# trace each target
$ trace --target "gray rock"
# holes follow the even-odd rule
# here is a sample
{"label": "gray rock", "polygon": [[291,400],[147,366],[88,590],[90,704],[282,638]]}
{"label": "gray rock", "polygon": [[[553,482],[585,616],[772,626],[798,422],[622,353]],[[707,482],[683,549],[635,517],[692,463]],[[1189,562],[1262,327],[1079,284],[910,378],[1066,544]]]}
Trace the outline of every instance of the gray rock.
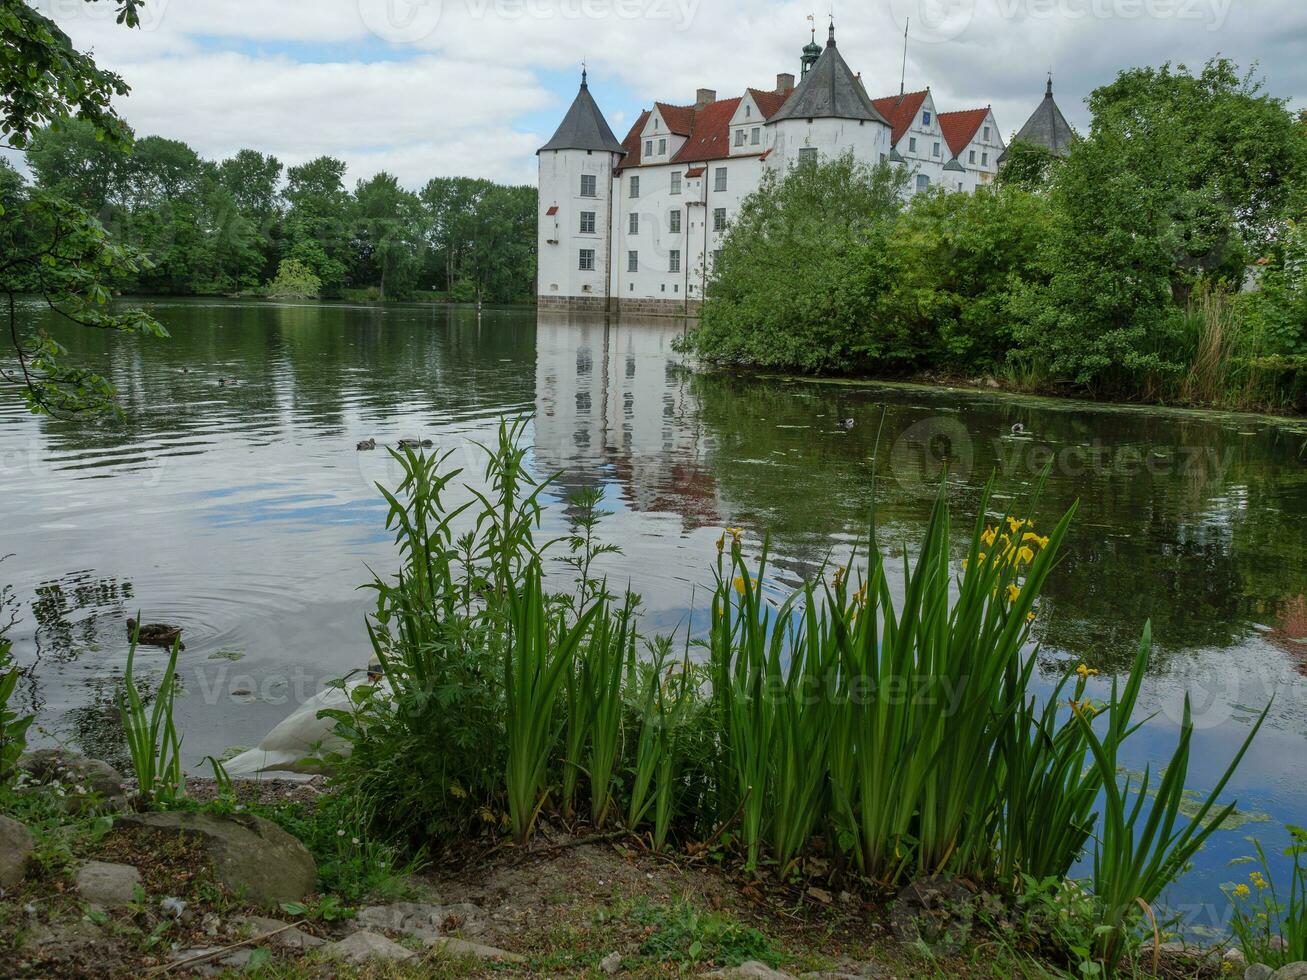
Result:
{"label": "gray rock", "polygon": [[724,980],[748,980],[752,978],[756,980],[797,980],[792,975],[772,968],[759,961],[747,961],[736,967],[726,968],[706,975]]}
{"label": "gray rock", "polygon": [[123,776],[109,764],[63,749],[44,749],[25,754],[19,759],[19,769],[26,774],[29,781],[58,787],[64,791],[65,808],[72,812],[80,812],[93,806],[98,809],[120,811],[127,806],[127,797]]}
{"label": "gray rock", "polygon": [[621,967],[621,956],[617,951],[604,957],[600,962],[600,968],[605,974],[614,975],[620,971]]}
{"label": "gray rock", "polygon": [[56,924],[35,923],[27,932],[19,952],[25,957],[45,962],[76,961],[85,957],[104,944],[105,936],[99,927],[84,918]]}
{"label": "gray rock", "polygon": [[526,957],[495,947],[460,939],[442,937],[428,942],[428,947],[456,958],[470,958],[509,963],[525,963]]}
{"label": "gray rock", "polygon": [[24,825],[17,821],[0,815],[0,888],[7,888],[18,884],[24,879],[26,872],[26,862],[33,849],[33,840],[30,833]]}
{"label": "gray rock", "polygon": [[250,938],[280,930],[266,940],[269,945],[292,950],[305,950],[324,945],[326,941],[318,937],[305,932],[296,927],[285,928],[290,924],[279,920],[260,916],[243,916],[234,920],[233,925],[239,938]]}
{"label": "gray rock", "polygon": [[1264,964],[1253,964],[1247,968],[1244,974],[1244,980],[1269,980],[1272,976],[1274,972],[1272,968]]}
{"label": "gray rock", "polygon": [[473,936],[484,930],[484,913],[478,906],[468,903],[446,905],[412,902],[397,902],[390,905],[366,907],[357,913],[356,922],[365,929],[399,932],[428,942],[456,930]]}
{"label": "gray rock", "polygon": [[214,976],[222,973],[227,969],[244,969],[248,964],[255,950],[244,948],[230,951],[224,954],[220,952],[226,947],[197,947],[180,950],[169,956],[169,963],[175,965],[188,960],[187,972],[208,976]]}
{"label": "gray rock", "polygon": [[84,901],[105,908],[115,908],[125,906],[134,899],[136,889],[141,883],[141,875],[134,866],[93,861],[80,868],[76,875],[76,886],[79,894]]}
{"label": "gray rock", "polygon": [[201,839],[213,861],[217,880],[229,890],[265,906],[276,907],[285,902],[300,901],[315,889],[316,869],[312,856],[300,842],[271,821],[249,814],[226,816],[187,812],[130,814],[117,820],[118,826]]}
{"label": "gray rock", "polygon": [[332,943],[323,947],[322,952],[327,958],[340,960],[352,964],[360,964],[377,961],[402,961],[414,958],[416,954],[381,935],[366,931],[359,931],[338,942]]}
{"label": "gray rock", "polygon": [[1307,961],[1299,961],[1285,965],[1276,970],[1271,976],[1271,980],[1307,980]]}

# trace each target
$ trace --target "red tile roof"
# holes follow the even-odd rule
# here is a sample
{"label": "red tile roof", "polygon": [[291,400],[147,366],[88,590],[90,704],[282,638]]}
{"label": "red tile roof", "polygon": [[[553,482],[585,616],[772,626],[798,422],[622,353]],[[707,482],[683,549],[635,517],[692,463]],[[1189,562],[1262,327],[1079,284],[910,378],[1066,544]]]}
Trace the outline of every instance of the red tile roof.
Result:
{"label": "red tile roof", "polygon": [[769,119],[786,101],[793,89],[780,93],[749,88],[748,92],[753,98],[764,118]]}
{"label": "red tile roof", "polygon": [[686,170],[685,175],[688,178],[701,177],[707,168],[701,166],[699,167],[693,167]]}
{"label": "red tile roof", "polygon": [[729,124],[739,105],[741,96],[710,103],[693,113],[693,125],[685,143],[672,159],[672,162],[696,162],[730,156]]}
{"label": "red tile roof", "polygon": [[557,214],[559,209],[557,205],[553,205],[547,209],[546,215],[553,216]]}
{"label": "red tile roof", "polygon": [[622,145],[627,151],[616,169],[623,169],[634,166],[639,166],[641,161],[641,134],[651,114],[650,110],[643,110],[638,118],[623,140]]}
{"label": "red tile roof", "polygon": [[874,106],[892,125],[891,145],[895,147],[916,118],[928,94],[927,90],[871,100]]}
{"label": "red tile roof", "polygon": [[655,105],[669,129],[673,133],[679,135],[688,135],[691,131],[696,111],[696,106],[677,106],[656,102]]}
{"label": "red tile roof", "polygon": [[986,108],[940,113],[937,118],[946,141],[955,158],[970,144],[976,133],[988,115],[990,110]]}

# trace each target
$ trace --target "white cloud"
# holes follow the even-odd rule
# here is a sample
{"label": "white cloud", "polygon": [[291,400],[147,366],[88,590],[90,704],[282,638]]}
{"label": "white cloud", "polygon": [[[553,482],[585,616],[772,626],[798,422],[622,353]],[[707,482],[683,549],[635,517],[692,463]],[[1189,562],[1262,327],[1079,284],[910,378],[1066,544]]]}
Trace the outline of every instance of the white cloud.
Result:
{"label": "white cloud", "polygon": [[[730,96],[748,86],[771,87],[778,71],[796,72],[812,5],[798,0],[164,0],[147,0],[144,31],[128,31],[113,25],[109,0],[41,0],[79,46],[93,48],[100,63],[121,73],[135,89],[122,111],[138,132],[177,136],[214,158],[248,146],[275,153],[288,163],[326,152],[345,158],[358,178],[384,167],[412,186],[437,173],[469,173],[521,181],[534,175],[533,151],[549,132],[522,132],[524,115],[561,116],[566,104],[542,84],[540,72],[574,71],[585,57],[595,78],[624,84],[638,101],[690,101],[700,85]],[[1258,60],[1272,92],[1302,104],[1307,96],[1307,10],[1296,0],[888,0],[836,9],[840,49],[874,96],[898,91],[904,16],[913,18],[907,70],[908,88],[931,86],[941,111],[992,104],[1003,132],[1014,133],[1042,96],[1044,72],[1054,69],[1060,104],[1076,125],[1088,121],[1081,99],[1124,67],[1174,60],[1198,65],[1219,52],[1247,66]],[[637,105],[603,105],[620,136]]]}

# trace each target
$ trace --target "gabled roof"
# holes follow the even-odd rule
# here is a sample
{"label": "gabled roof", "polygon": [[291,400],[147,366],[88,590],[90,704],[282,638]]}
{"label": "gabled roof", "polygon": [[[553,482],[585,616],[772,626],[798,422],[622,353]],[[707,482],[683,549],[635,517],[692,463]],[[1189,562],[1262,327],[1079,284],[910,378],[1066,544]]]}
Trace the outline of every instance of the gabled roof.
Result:
{"label": "gabled roof", "polygon": [[588,89],[585,72],[583,71],[579,91],[562,122],[553,136],[537,153],[544,151],[579,149],[624,153],[624,149],[614,136]]}
{"label": "gabled roof", "polygon": [[872,105],[891,123],[891,146],[896,146],[918,116],[929,90],[924,90],[872,100]]}
{"label": "gabled roof", "polygon": [[655,105],[671,133],[684,136],[688,136],[692,128],[696,110],[696,106],[676,106],[656,101]]}
{"label": "gabled roof", "polygon": [[770,124],[793,118],[834,118],[873,121],[889,125],[888,120],[876,109],[836,48],[833,22],[824,51],[780,109],[766,121]]}
{"label": "gabled roof", "polygon": [[765,91],[748,87],[747,91],[757,105],[764,119],[769,119],[779,110],[793,91],[793,89],[786,92]]}
{"label": "gabled roof", "polygon": [[651,110],[643,110],[638,118],[622,142],[622,146],[626,154],[619,164],[619,169],[640,165],[642,156],[641,149],[641,134],[651,114]]}
{"label": "gabled roof", "polygon": [[671,159],[672,163],[693,162],[724,158],[730,155],[729,125],[738,107],[742,96],[710,103],[693,112],[693,123],[687,140]]}
{"label": "gabled roof", "polygon": [[1075,134],[1053,98],[1051,76],[1048,81],[1044,98],[1013,140],[1030,142],[1044,147],[1057,156],[1062,157],[1069,155],[1071,144],[1075,138]]}
{"label": "gabled roof", "polygon": [[973,140],[976,133],[989,115],[989,108],[976,109],[939,113],[937,117],[941,130],[948,145],[954,156],[958,156]]}

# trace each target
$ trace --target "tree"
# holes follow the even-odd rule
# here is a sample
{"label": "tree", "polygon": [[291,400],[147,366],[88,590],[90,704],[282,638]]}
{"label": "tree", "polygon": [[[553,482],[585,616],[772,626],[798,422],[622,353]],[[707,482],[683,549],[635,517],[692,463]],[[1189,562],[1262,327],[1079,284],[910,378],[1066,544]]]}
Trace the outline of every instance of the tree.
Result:
{"label": "tree", "polygon": [[1025,140],[1016,140],[1008,147],[995,182],[1000,185],[1009,185],[1030,191],[1040,189],[1046,186],[1059,159],[1048,147]]}
{"label": "tree", "polygon": [[[42,189],[30,190],[11,179],[0,182],[5,198],[0,204],[0,295],[6,297],[13,365],[0,364],[0,381],[20,385],[32,411],[76,414],[106,410],[114,405],[114,389],[106,379],[86,369],[66,366],[63,346],[41,329],[20,337],[15,299],[19,292],[35,292],[71,325],[165,336],[164,328],[140,310],[112,313],[106,309],[110,283],[115,276],[135,273],[141,267],[133,251],[113,241],[100,223],[87,210]],[[65,123],[74,116],[91,125],[104,140],[121,145],[130,143],[130,133],[112,109],[111,98],[129,90],[120,77],[100,70],[89,56],[77,52],[53,22],[20,0],[0,0],[0,133],[11,147],[26,147],[34,130],[44,125]],[[134,28],[141,0],[117,0],[118,22]]]}
{"label": "tree", "polygon": [[296,259],[285,259],[280,264],[278,273],[274,280],[267,285],[266,293],[269,298],[280,299],[305,299],[318,297],[321,290],[321,282],[308,266]]}
{"label": "tree", "polygon": [[395,177],[383,171],[367,181],[359,181],[355,194],[356,231],[355,256],[368,279],[379,286],[379,299],[385,301],[388,282],[397,293],[411,288],[416,268],[415,254],[419,232],[418,203],[416,196],[400,187]]}
{"label": "tree", "polygon": [[330,295],[338,292],[345,284],[349,254],[348,224],[351,202],[342,182],[346,168],[343,161],[324,156],[288,170],[285,195],[289,205],[286,220],[287,255],[305,263],[321,281],[324,292]]}
{"label": "tree", "polygon": [[766,172],[757,190],[743,201],[713,266],[699,325],[687,337],[687,346],[710,360],[732,364],[803,369],[811,372],[848,371],[882,355],[881,340],[873,331],[876,305],[887,284],[886,239],[901,202],[908,175],[885,164],[869,167],[846,155],[834,160],[796,165],[786,173]]}

